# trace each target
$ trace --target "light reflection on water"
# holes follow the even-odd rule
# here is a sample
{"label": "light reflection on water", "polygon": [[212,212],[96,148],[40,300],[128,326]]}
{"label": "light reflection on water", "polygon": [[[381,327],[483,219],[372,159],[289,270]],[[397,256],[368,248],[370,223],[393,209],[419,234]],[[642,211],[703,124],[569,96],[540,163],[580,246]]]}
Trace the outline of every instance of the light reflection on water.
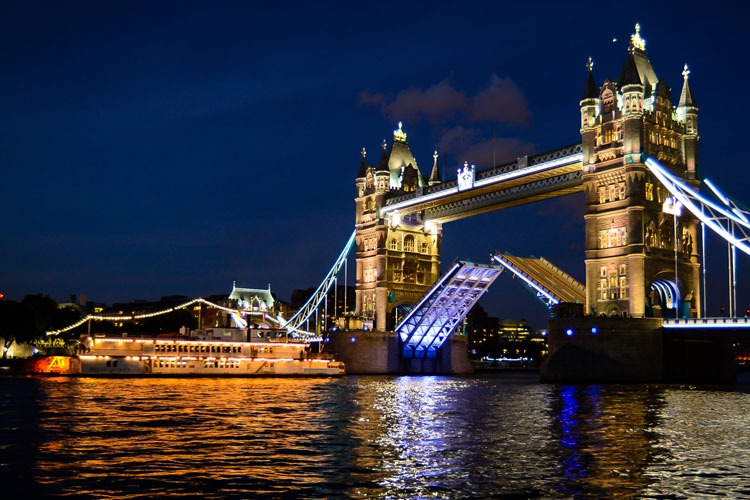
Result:
{"label": "light reflection on water", "polygon": [[87,498],[149,498],[166,495],[205,498],[690,498],[713,494],[750,498],[750,394],[747,387],[714,389],[656,385],[540,385],[533,375],[509,375],[498,377],[349,377],[338,379],[133,379],[0,378],[0,477],[4,477],[2,496],[73,496]]}

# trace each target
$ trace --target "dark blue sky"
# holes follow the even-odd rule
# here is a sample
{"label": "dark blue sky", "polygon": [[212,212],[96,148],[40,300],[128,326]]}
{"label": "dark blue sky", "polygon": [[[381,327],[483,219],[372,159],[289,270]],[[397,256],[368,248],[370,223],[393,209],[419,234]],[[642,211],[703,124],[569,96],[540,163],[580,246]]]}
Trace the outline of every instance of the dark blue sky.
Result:
{"label": "dark blue sky", "polygon": [[[307,4],[206,2],[22,2],[0,5],[0,127],[1,201],[0,290],[11,298],[42,292],[64,301],[72,293],[86,293],[90,300],[108,302],[175,294],[195,296],[229,292],[233,280],[247,287],[271,287],[285,301],[293,289],[318,285],[354,226],[354,181],[363,145],[377,158],[379,146],[401,120],[422,171],[428,175],[434,148],[448,152],[449,173],[465,159],[487,168],[493,129],[498,137],[498,161],[579,142],[579,102],[585,84],[585,60],[592,55],[597,82],[618,76],[635,22],[640,22],[652,65],[679,98],[683,63],[691,65],[691,89],[700,108],[701,172],[740,200],[749,201],[745,133],[750,105],[746,96],[747,12],[719,8],[710,3],[631,3],[603,8],[601,3],[498,3],[458,5],[434,3]],[[492,249],[544,256],[583,280],[583,207],[580,195],[452,222],[444,227],[443,265],[458,257],[486,262]],[[509,277],[502,276],[483,303],[495,316],[528,318],[541,327],[546,310]],[[709,306],[726,302],[726,250],[718,241],[709,246],[709,270],[714,271]],[[740,288],[742,310],[750,296]],[[742,256],[740,271],[749,264]]]}

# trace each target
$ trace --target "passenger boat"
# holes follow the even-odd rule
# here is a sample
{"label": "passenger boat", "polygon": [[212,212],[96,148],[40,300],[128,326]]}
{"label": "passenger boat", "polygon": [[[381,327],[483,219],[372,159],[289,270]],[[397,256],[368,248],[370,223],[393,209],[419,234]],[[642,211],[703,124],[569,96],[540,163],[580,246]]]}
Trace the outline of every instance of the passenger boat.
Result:
{"label": "passenger boat", "polygon": [[100,375],[135,376],[339,376],[345,373],[343,363],[335,361],[331,354],[313,352],[310,342],[290,339],[284,330],[258,329],[247,330],[218,328],[198,331],[191,338],[141,338],[94,336],[83,336],[76,356],[39,356],[31,358],[26,371],[32,373],[93,376]]}

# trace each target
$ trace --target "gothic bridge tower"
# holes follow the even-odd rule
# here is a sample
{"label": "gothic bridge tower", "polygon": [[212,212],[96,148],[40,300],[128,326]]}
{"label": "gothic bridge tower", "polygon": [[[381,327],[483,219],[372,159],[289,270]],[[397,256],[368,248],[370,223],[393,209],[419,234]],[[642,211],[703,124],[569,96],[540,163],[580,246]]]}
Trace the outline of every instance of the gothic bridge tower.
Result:
{"label": "gothic bridge tower", "polygon": [[[419,192],[428,185],[421,173],[407,143],[406,135],[400,122],[389,148],[385,141],[378,166],[368,165],[364,148],[356,181],[357,195],[355,199],[356,209],[356,314],[363,318],[370,327],[380,331],[393,328],[402,306],[413,306],[438,278],[440,264],[441,224],[423,220],[419,213],[401,218],[397,215],[381,216],[380,210],[386,199],[415,191]],[[433,170],[429,180],[429,186],[440,182],[435,152]]]}
{"label": "gothic bridge tower", "polygon": [[652,157],[697,190],[698,147],[697,110],[688,82],[689,71],[685,65],[682,93],[676,108],[671,101],[671,92],[664,80],[657,77],[648,58],[644,40],[640,35],[640,27],[636,24],[636,33],[632,35],[626,59],[617,81],[606,80],[598,89],[594,80],[591,59],[588,65],[588,77],[583,98],[580,102],[583,161],[583,179],[585,198],[587,312],[598,315],[626,315],[635,317],[688,315],[697,316],[700,290],[699,286],[698,221],[686,210],[674,220],[669,195],[644,164],[645,156]]}

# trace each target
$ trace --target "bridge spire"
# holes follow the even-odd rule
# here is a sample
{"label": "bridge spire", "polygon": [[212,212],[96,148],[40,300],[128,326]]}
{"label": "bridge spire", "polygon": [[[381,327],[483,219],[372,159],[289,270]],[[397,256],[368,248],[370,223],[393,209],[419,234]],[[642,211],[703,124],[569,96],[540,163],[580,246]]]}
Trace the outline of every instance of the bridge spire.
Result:
{"label": "bridge spire", "polygon": [[593,67],[594,63],[590,56],[586,65],[587,69],[587,79],[583,97],[582,100],[589,99],[595,99],[599,97],[598,92],[598,88],[595,82],[593,74]]}
{"label": "bridge spire", "polygon": [[367,174],[366,155],[366,150],[363,146],[361,153],[362,157],[360,164],[359,171],[358,170],[357,178],[365,178]]}
{"label": "bridge spire", "polygon": [[438,160],[439,156],[437,150],[435,150],[433,156],[434,161],[432,171],[428,183],[429,186],[433,186],[442,182],[439,171]]}
{"label": "bridge spire", "polygon": [[682,74],[684,78],[683,86],[679,102],[679,106],[695,106],[695,104],[689,84],[688,79],[690,72],[687,64],[685,64]]}

